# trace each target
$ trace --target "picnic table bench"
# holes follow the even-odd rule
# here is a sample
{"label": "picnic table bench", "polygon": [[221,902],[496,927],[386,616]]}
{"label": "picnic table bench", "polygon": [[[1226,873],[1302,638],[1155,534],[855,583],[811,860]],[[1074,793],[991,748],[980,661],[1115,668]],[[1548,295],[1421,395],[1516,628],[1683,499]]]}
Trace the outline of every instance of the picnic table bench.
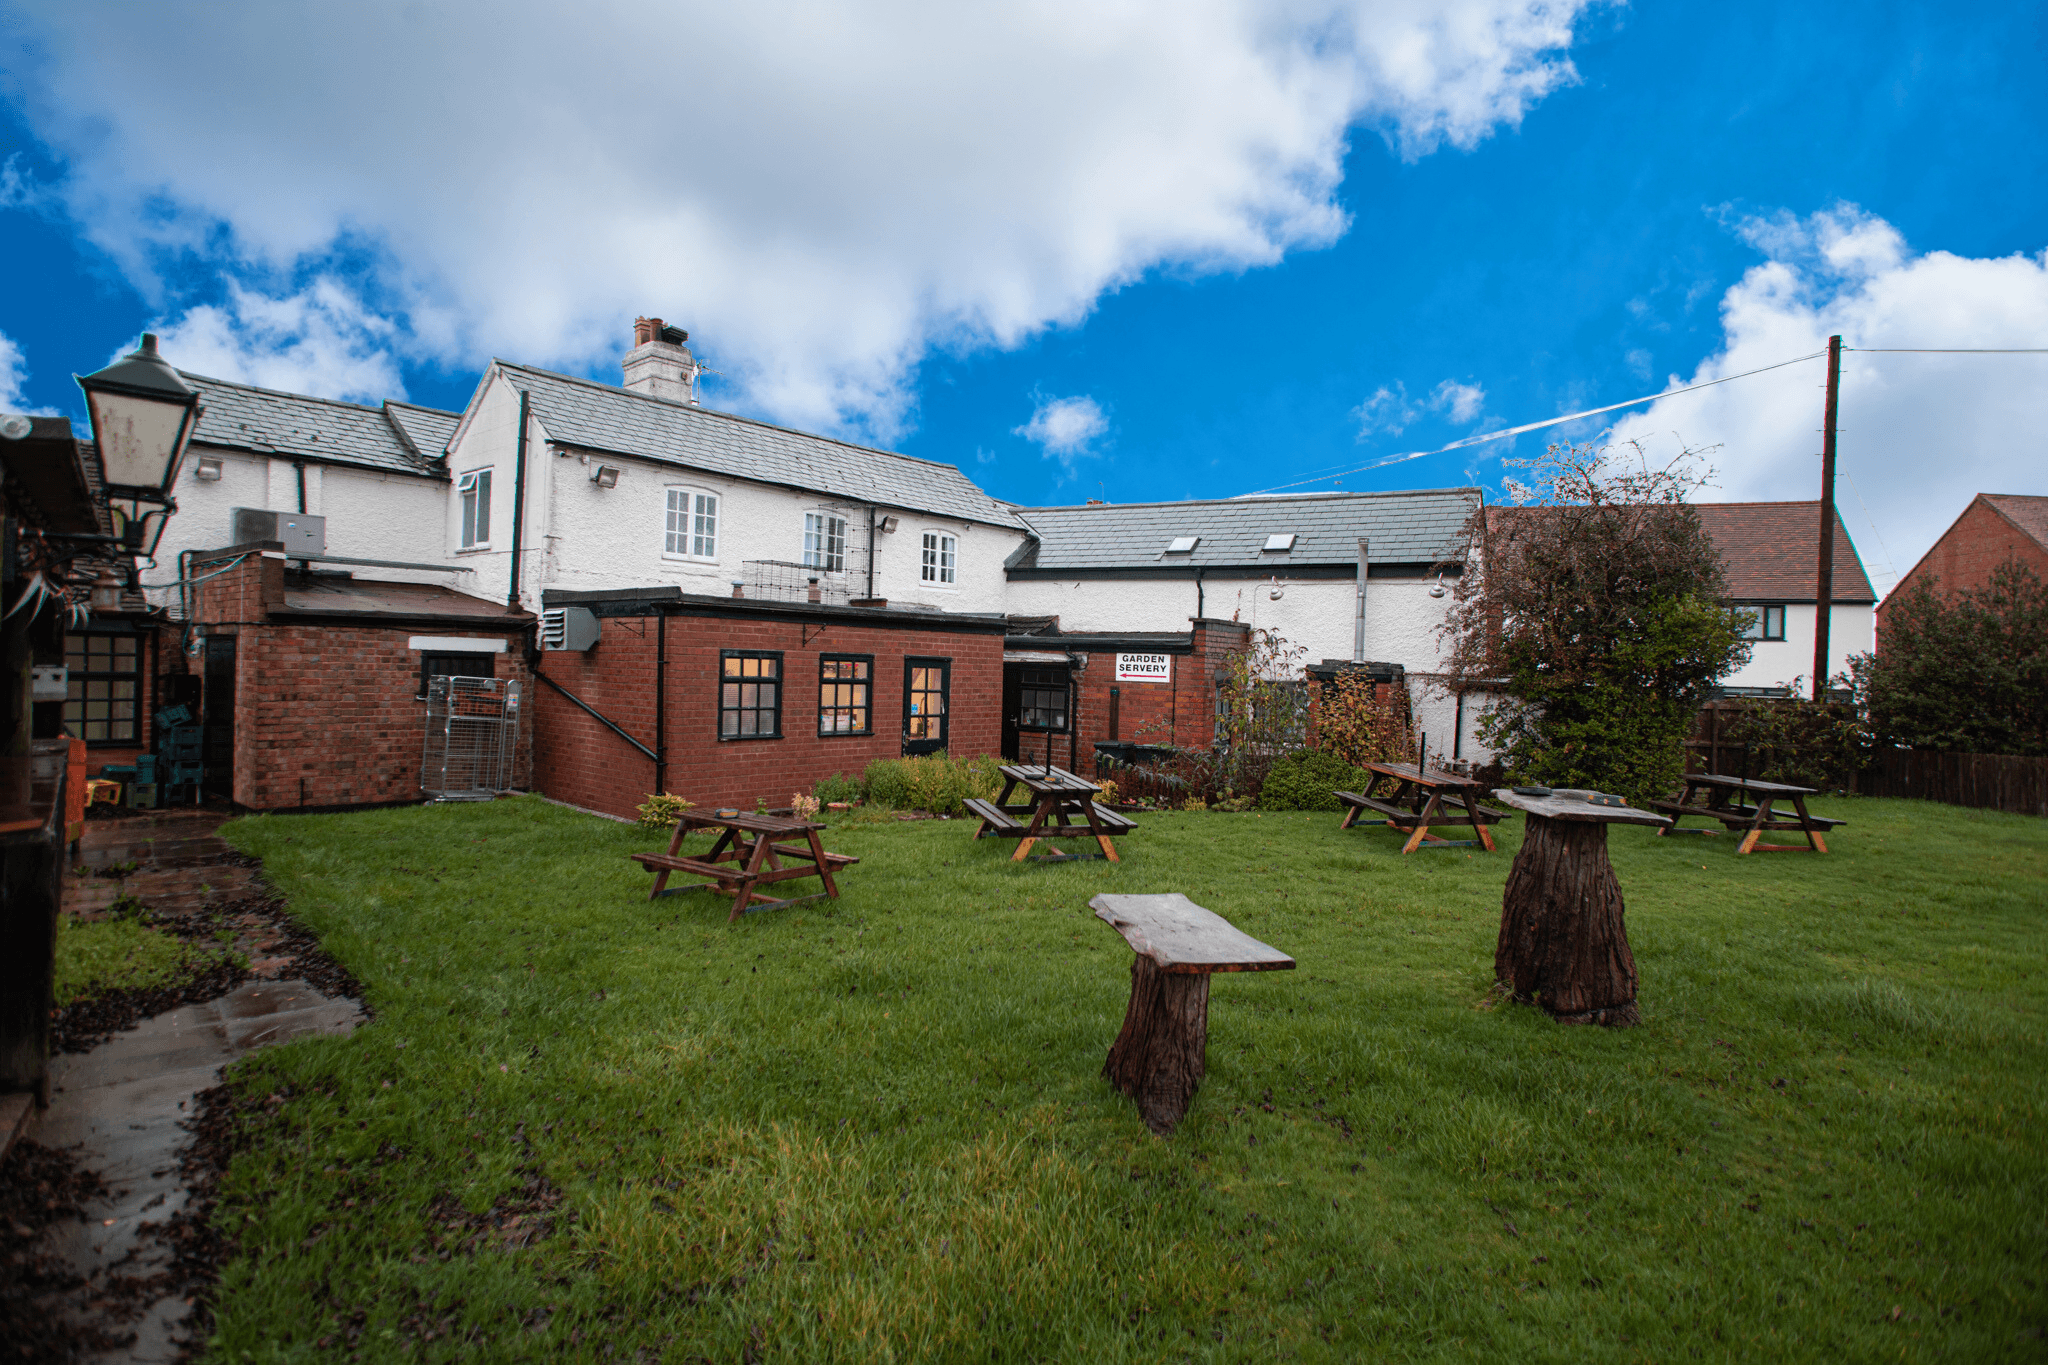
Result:
{"label": "picnic table bench", "polygon": [[1102,1072],[1118,1090],[1134,1099],[1147,1126],[1161,1136],[1169,1135],[1183,1117],[1204,1074],[1209,976],[1217,972],[1288,970],[1297,966],[1293,958],[1239,931],[1226,920],[1177,893],[1144,895],[1098,895],[1089,902],[1097,917],[1114,927],[1134,950],[1131,993],[1123,1026],[1109,1053]]}
{"label": "picnic table bench", "polygon": [[[817,834],[825,826],[792,818],[732,811],[716,812],[682,811],[666,853],[636,853],[628,856],[656,873],[649,900],[700,890],[734,895],[730,923],[744,913],[781,908],[806,900],[839,895],[832,871],[858,863],[858,857],[825,852]],[[822,892],[779,899],[758,889],[762,885],[813,877],[822,880]],[[710,850],[700,857],[681,857],[678,852],[686,835],[697,829],[718,829],[723,832]],[[709,879],[693,885],[671,888],[666,884],[676,872]],[[782,841],[801,835],[803,843]]]}
{"label": "picnic table bench", "polygon": [[[1041,855],[1033,861],[1062,861],[1098,857],[1120,862],[1112,838],[1137,828],[1135,822],[1094,802],[1099,786],[1057,766],[1008,765],[998,768],[1006,783],[994,801],[973,797],[962,804],[980,821],[973,838],[1006,837],[1020,840],[1011,861],[1024,861],[1039,839],[1095,838],[1101,853]],[[1032,796],[1029,802],[1011,802],[1011,795],[1021,787]]]}
{"label": "picnic table bench", "polygon": [[[1420,847],[1468,847],[1477,844],[1492,852],[1496,849],[1487,826],[1510,815],[1478,800],[1484,788],[1480,782],[1440,770],[1429,770],[1414,764],[1373,762],[1365,765],[1373,778],[1364,794],[1338,790],[1334,795],[1347,808],[1340,830],[1358,825],[1385,825],[1410,836],[1401,852],[1411,853]],[[1475,840],[1450,840],[1431,833],[1431,825],[1467,824],[1479,837]],[[1365,810],[1376,813],[1381,819],[1362,820],[1358,818]]]}
{"label": "picnic table bench", "polygon": [[[1677,820],[1694,816],[1720,821],[1730,831],[1743,831],[1735,852],[1739,856],[1758,851],[1813,851],[1826,854],[1825,832],[1845,823],[1842,819],[1810,815],[1804,797],[1818,793],[1815,789],[1718,774],[1694,773],[1684,775],[1684,790],[1677,800],[1648,802],[1649,806],[1674,818],[1671,827],[1659,831],[1660,837],[1677,828]],[[1763,832],[1798,830],[1806,834],[1807,844],[1760,844]],[[1790,819],[1773,809],[1776,800],[1790,799],[1796,815]],[[1722,831],[1707,829],[1684,829],[1679,832],[1715,835]],[[1748,797],[1754,804],[1740,804],[1739,797]],[[1696,795],[1704,789],[1704,799]]]}

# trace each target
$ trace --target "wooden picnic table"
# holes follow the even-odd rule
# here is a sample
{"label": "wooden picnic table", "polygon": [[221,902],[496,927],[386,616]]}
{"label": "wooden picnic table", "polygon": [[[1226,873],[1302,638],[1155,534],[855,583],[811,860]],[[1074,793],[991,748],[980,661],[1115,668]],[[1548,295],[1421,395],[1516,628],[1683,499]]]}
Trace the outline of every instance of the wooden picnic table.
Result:
{"label": "wooden picnic table", "polygon": [[1102,1073],[1122,1092],[1134,1098],[1149,1129],[1162,1136],[1169,1135],[1184,1115],[1205,1071],[1207,1009],[1210,973],[1291,970],[1297,965],[1290,956],[1239,931],[1224,918],[1176,894],[1098,895],[1089,902],[1098,917],[1116,929],[1136,953],[1131,970],[1132,988],[1124,1024],[1107,1057]]}
{"label": "wooden picnic table", "polygon": [[[1011,861],[1023,861],[1039,839],[1094,838],[1101,853],[1043,855],[1033,861],[1061,861],[1100,857],[1120,862],[1112,838],[1136,828],[1135,822],[1094,802],[1099,786],[1057,766],[1018,764],[999,767],[1006,783],[994,802],[978,798],[965,800],[964,807],[981,820],[974,837],[1006,837],[1020,840]],[[1012,802],[1011,798],[1020,788],[1029,795],[1029,801]]]}
{"label": "wooden picnic table", "polygon": [[[666,854],[636,853],[628,856],[657,873],[649,899],[695,891],[713,891],[734,896],[730,923],[744,913],[779,908],[823,896],[839,897],[832,870],[858,863],[857,857],[825,852],[818,838],[822,825],[791,818],[734,811],[720,812],[691,810],[681,813]],[[821,879],[824,891],[780,900],[756,888],[762,885],[813,877]],[[677,852],[686,836],[698,828],[723,831],[713,847],[702,857],[680,857]],[[678,872],[709,879],[704,883],[668,888],[669,877]],[[800,836],[804,843],[788,842]]]}
{"label": "wooden picnic table", "polygon": [[[1490,853],[1496,849],[1487,826],[1509,814],[1481,804],[1479,798],[1485,788],[1481,782],[1444,771],[1406,763],[1373,762],[1364,765],[1373,776],[1364,794],[1342,791],[1334,794],[1348,808],[1339,828],[1348,829],[1357,824],[1387,826],[1410,835],[1401,853],[1411,853],[1420,847],[1468,847],[1477,844]],[[1431,834],[1431,825],[1467,824],[1479,838],[1452,840]],[[1359,820],[1363,811],[1377,812],[1381,819]]]}
{"label": "wooden picnic table", "polygon": [[[1653,809],[1672,815],[1673,823],[1660,836],[1677,827],[1677,820],[1695,815],[1720,821],[1731,831],[1743,831],[1735,852],[1739,856],[1758,851],[1811,851],[1827,853],[1824,832],[1846,822],[1835,818],[1812,816],[1806,809],[1805,796],[1817,794],[1816,789],[1710,773],[1685,774],[1683,794],[1676,800],[1648,802]],[[1801,830],[1806,836],[1807,844],[1761,844],[1759,840],[1766,830]],[[1789,797],[1797,818],[1788,818],[1773,810],[1774,802]],[[1713,835],[1722,831],[1696,829],[1680,831]],[[1736,797],[1749,797],[1751,804],[1741,804]],[[1703,789],[1704,799],[1695,799]]]}
{"label": "wooden picnic table", "polygon": [[1606,827],[1613,822],[1668,827],[1667,817],[1625,805],[1594,805],[1586,798],[1600,794],[1563,788],[1541,797],[1500,789],[1493,796],[1527,815],[1524,838],[1507,878],[1495,962],[1496,980],[1509,986],[1516,1000],[1537,1003],[1561,1022],[1629,1026],[1641,1021],[1636,1001],[1638,977],[1626,934],[1623,899],[1607,853]]}

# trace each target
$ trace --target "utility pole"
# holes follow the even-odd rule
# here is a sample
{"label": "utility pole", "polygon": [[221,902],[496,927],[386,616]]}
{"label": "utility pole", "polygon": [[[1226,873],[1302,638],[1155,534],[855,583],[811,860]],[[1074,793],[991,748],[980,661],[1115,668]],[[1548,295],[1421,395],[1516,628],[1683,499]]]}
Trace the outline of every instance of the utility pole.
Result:
{"label": "utility pole", "polygon": [[1828,678],[1834,549],[1835,505],[1834,494],[1837,446],[1837,425],[1842,337],[1835,334],[1829,338],[1827,383],[1825,404],[1822,485],[1820,504],[1819,550],[1817,572],[1815,658],[1813,674],[1813,697],[1816,702],[1824,699]]}

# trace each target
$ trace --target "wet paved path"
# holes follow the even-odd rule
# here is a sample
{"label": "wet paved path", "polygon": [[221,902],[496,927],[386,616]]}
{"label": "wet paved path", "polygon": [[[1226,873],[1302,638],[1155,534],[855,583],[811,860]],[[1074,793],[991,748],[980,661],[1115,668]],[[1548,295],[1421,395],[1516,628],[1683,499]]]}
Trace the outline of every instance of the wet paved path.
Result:
{"label": "wet paved path", "polygon": [[[177,1155],[191,1140],[181,1126],[199,1093],[219,1084],[223,1067],[254,1048],[312,1034],[349,1034],[363,1016],[356,1001],[323,995],[302,979],[291,978],[269,921],[250,914],[232,922],[255,977],[220,999],[165,1011],[84,1054],[66,1054],[52,1060],[52,1105],[31,1122],[31,1136],[45,1146],[69,1150],[104,1179],[113,1196],[90,1207],[87,1223],[52,1226],[50,1248],[99,1288],[113,1275],[146,1279],[168,1267],[172,1251],[151,1233],[186,1204]],[[137,898],[161,919],[209,914],[210,908],[258,894],[257,869],[236,865],[237,854],[215,833],[225,813],[197,811],[88,824],[78,860],[94,870],[136,864],[120,877],[66,877],[65,911],[93,917],[123,895]],[[160,1362],[177,1358],[189,1301],[175,1294],[156,1299],[142,1320],[107,1325],[137,1334],[131,1348],[95,1357],[101,1361]]]}

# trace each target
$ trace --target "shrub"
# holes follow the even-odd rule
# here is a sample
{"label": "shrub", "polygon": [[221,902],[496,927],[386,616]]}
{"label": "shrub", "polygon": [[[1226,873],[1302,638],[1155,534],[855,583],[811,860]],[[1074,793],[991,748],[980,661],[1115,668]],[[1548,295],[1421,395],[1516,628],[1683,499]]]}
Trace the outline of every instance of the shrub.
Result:
{"label": "shrub", "polygon": [[1260,809],[1270,810],[1338,811],[1342,805],[1333,794],[1338,790],[1361,791],[1370,780],[1369,773],[1332,754],[1319,751],[1297,751],[1277,760],[1268,771],[1259,799]]}
{"label": "shrub", "polygon": [[866,799],[873,804],[904,810],[924,810],[936,814],[960,814],[966,798],[994,796],[1000,788],[999,759],[985,755],[961,761],[943,753],[929,755],[891,760],[876,760],[864,772]]}
{"label": "shrub", "polygon": [[821,804],[845,803],[849,804],[863,800],[863,786],[859,780],[836,772],[819,782],[812,793]]}
{"label": "shrub", "polygon": [[646,803],[637,807],[640,825],[649,829],[664,830],[672,829],[683,812],[693,808],[695,803],[674,794],[649,794]]}

